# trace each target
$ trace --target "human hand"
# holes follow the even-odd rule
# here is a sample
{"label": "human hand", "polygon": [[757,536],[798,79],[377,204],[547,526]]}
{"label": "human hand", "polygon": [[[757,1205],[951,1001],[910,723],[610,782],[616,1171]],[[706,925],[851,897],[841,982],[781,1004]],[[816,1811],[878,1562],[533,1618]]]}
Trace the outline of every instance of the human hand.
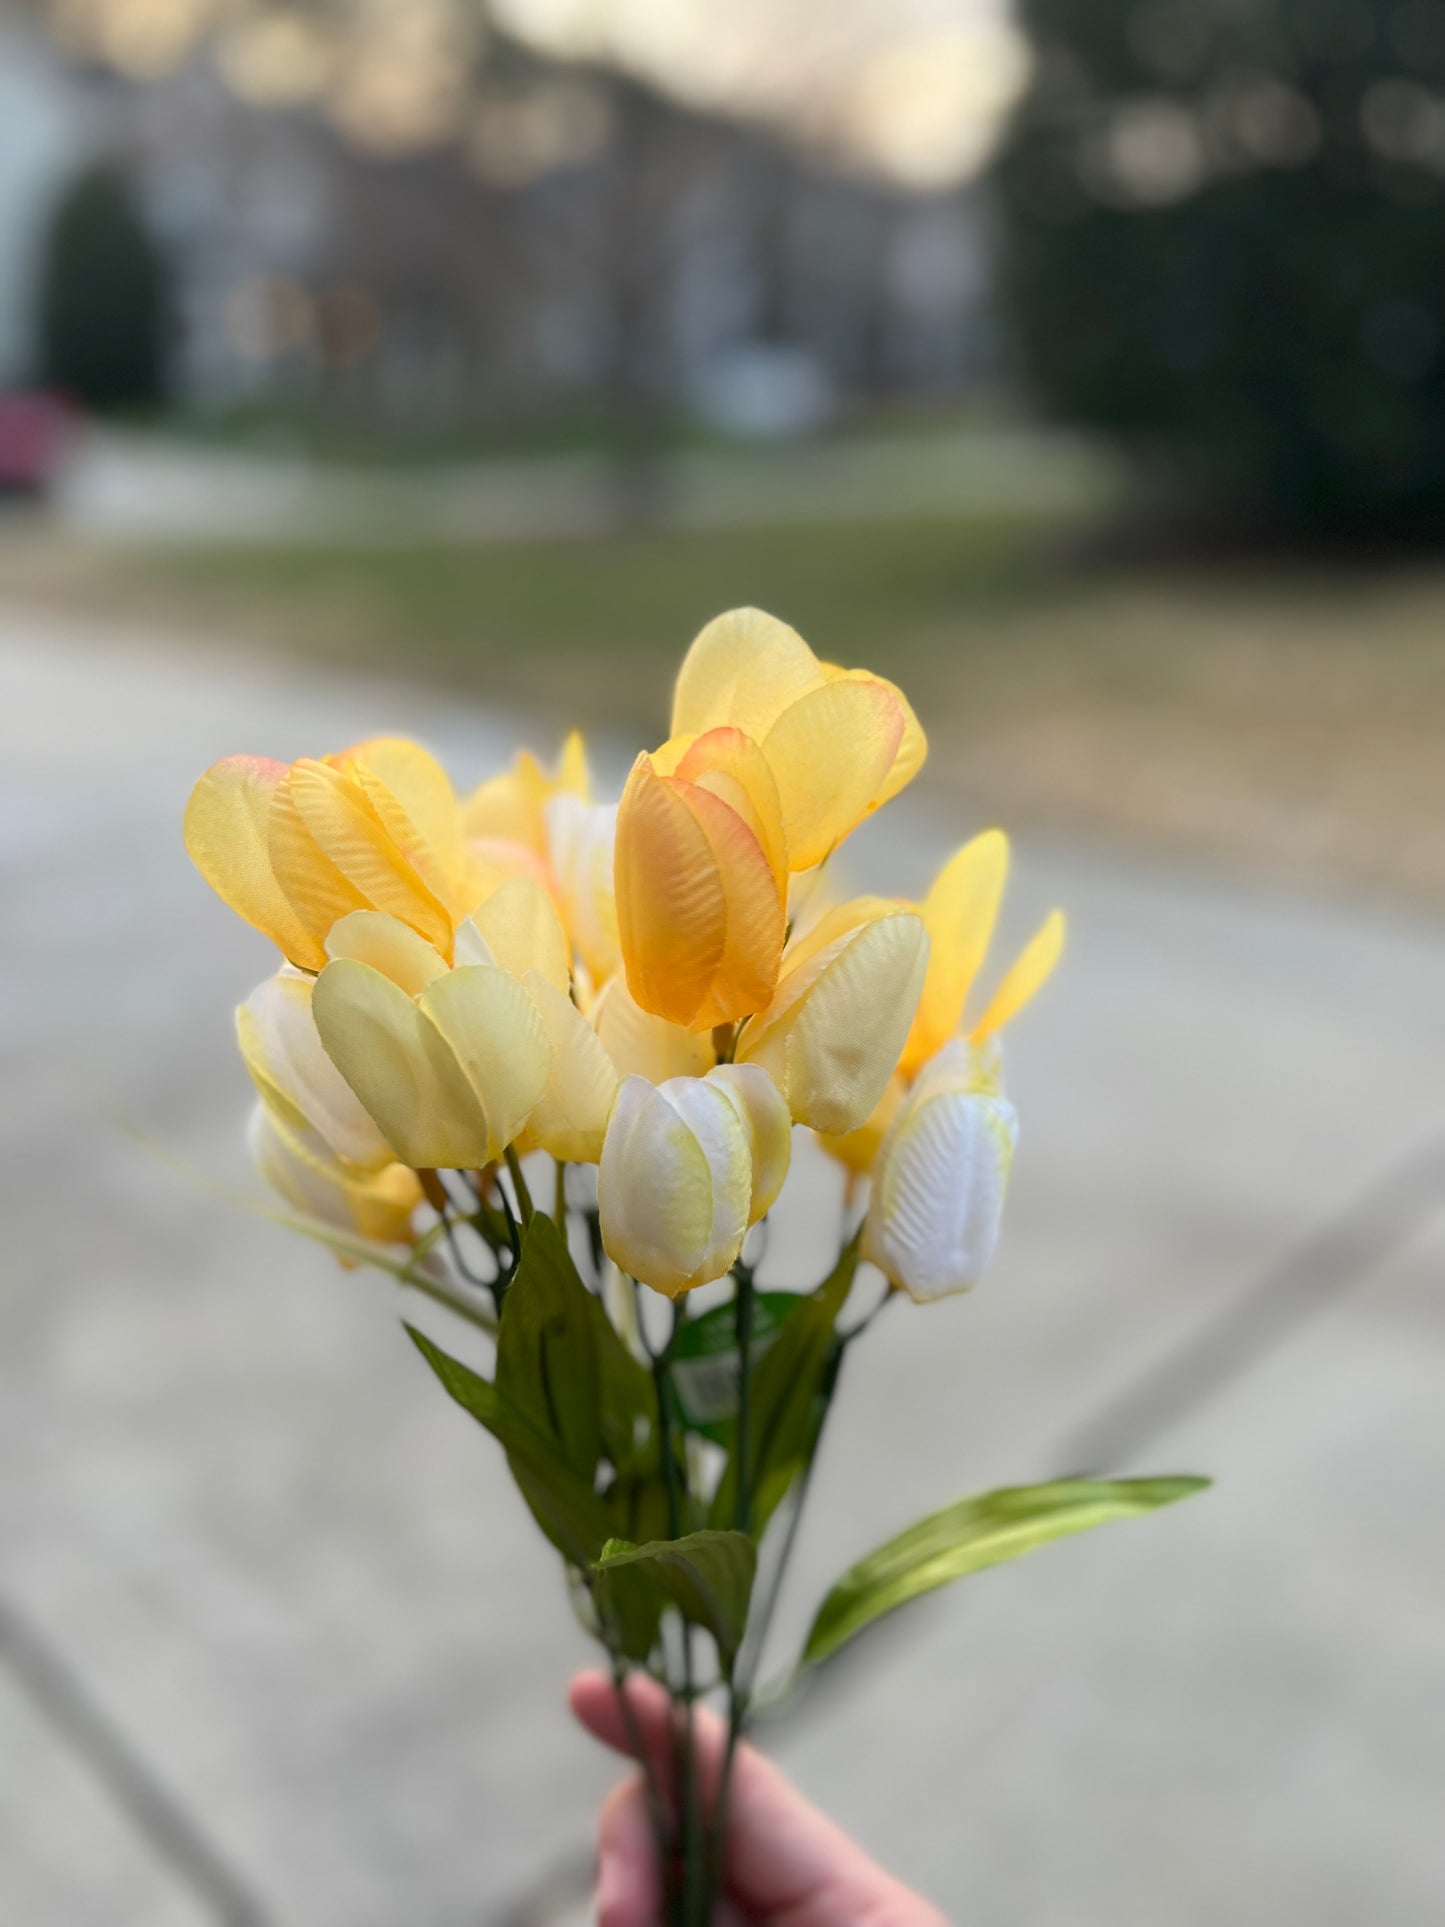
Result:
{"label": "human hand", "polygon": [[[757,1927],[947,1927],[942,1914],[892,1878],[822,1813],[802,1797],[770,1762],[743,1742],[736,1752],[728,1804],[725,1895],[718,1922],[751,1922]],[[604,1804],[598,1823],[597,1927],[656,1927],[662,1912],[661,1881],[642,1777],[638,1774],[615,1788]],[[568,1694],[572,1711],[587,1731],[617,1752],[635,1757],[629,1726],[612,1680],[598,1672],[576,1676]],[[649,1677],[632,1675],[626,1688],[635,1728],[661,1782],[668,1776],[670,1703],[664,1689]],[[726,1743],[724,1723],[706,1707],[695,1709],[697,1760],[703,1810],[710,1813],[716,1801]]]}

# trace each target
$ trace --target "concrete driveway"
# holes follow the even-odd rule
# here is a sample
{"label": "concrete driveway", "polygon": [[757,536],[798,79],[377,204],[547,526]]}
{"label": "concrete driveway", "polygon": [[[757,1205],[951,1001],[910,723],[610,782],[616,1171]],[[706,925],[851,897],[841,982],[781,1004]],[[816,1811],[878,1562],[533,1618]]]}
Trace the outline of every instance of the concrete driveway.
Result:
{"label": "concrete driveway", "polygon": [[[1011,1039],[1011,1080],[1025,1121],[1004,1248],[972,1299],[892,1311],[854,1363],[821,1472],[779,1654],[840,1566],[901,1523],[963,1491],[1081,1467],[1214,1473],[1217,1490],[1166,1515],[1058,1547],[941,1596],[882,1631],[771,1744],[801,1783],[959,1921],[977,1927],[1434,1927],[1445,1908],[1445,1394],[1445,922],[1256,892],[1073,848],[1021,848],[1009,921],[1020,934],[1054,900],[1073,917],[1067,966]],[[392,1292],[192,1187],[126,1136],[129,1118],[208,1171],[245,1183],[237,1139],[247,1097],[227,1014],[271,961],[188,869],[178,829],[188,783],[215,756],[242,747],[290,757],[398,726],[424,735],[469,779],[501,760],[512,729],[435,694],[221,658],[173,640],[108,634],[0,612],[0,897],[4,1275],[0,1317],[0,1919],[33,1927],[159,1927],[220,1920],[286,1927],[492,1927],[551,1918],[586,1872],[591,1811],[613,1772],[567,1725],[560,1693],[583,1651],[554,1570],[489,1443],[437,1394],[400,1332]],[[920,797],[855,857],[863,883],[909,890],[971,823],[942,823]],[[779,1275],[810,1262],[830,1203],[818,1173],[770,1256]]]}

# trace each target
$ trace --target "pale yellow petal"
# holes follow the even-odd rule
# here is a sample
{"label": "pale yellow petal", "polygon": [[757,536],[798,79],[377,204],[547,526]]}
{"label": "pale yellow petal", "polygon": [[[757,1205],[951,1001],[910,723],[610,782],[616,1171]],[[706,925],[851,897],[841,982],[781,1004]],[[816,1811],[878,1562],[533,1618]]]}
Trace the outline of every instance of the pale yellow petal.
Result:
{"label": "pale yellow petal", "polygon": [[329,963],[316,981],[312,1009],[326,1051],[402,1162],[416,1168],[480,1168],[501,1152],[479,1098],[448,1043],[415,1001],[378,971],[351,958]]}
{"label": "pale yellow petal", "polygon": [[413,998],[446,972],[448,966],[435,948],[399,919],[380,911],[353,911],[332,925],[325,941],[326,955],[333,960],[349,958],[372,966]]}
{"label": "pale yellow petal", "polygon": [[401,738],[373,738],[327,761],[357,778],[393,841],[427,886],[456,917],[465,912],[458,900],[465,872],[466,858],[460,807],[447,774],[438,761],[412,740]]}
{"label": "pale yellow petal", "polygon": [[982,1042],[999,1030],[1027,1004],[1048,979],[1062,954],[1065,937],[1065,920],[1062,912],[1055,910],[1050,914],[1007,971],[983,1015],[969,1033],[974,1042]]}
{"label": "pale yellow petal", "polygon": [[519,1149],[540,1148],[568,1162],[595,1163],[600,1156],[610,1113],[619,1085],[619,1076],[595,1031],[568,996],[534,971],[524,978],[524,987],[535,1003],[550,1045],[550,1069],[543,1093],[532,1111]]}
{"label": "pale yellow petal", "polygon": [[737,1112],[748,1137],[751,1171],[751,1193],[748,1224],[756,1223],[768,1212],[781,1190],[790,1166],[792,1119],[786,1102],[767,1072],[753,1063],[718,1065],[704,1080],[722,1091]]}
{"label": "pale yellow petal", "polygon": [[343,1231],[354,1232],[379,1244],[410,1243],[412,1216],[423,1197],[416,1173],[394,1162],[361,1177],[346,1170],[313,1139],[292,1131],[261,1103],[253,1114],[249,1134],[252,1156],[260,1174],[294,1209]]}
{"label": "pale yellow petal", "polygon": [[902,1057],[902,1067],[909,1076],[960,1028],[967,996],[985,959],[992,939],[1008,873],[1009,847],[1004,833],[993,828],[970,840],[951,857],[935,879],[920,909],[930,936],[930,958],[922,998]]}
{"label": "pale yellow petal", "polygon": [[795,1120],[834,1136],[858,1129],[880,1101],[912,1022],[925,971],[928,941],[921,918],[913,912],[897,911],[862,924],[783,976],[772,1007],[740,1031],[737,1059],[763,1065],[783,1092]]}
{"label": "pale yellow petal", "polygon": [[608,1255],[622,1271],[668,1296],[677,1296],[703,1281],[696,1274],[711,1240],[714,1212],[712,1173],[705,1152],[691,1129],[660,1089],[637,1076],[622,1080],[608,1127],[599,1166],[598,1201],[602,1240]]}
{"label": "pale yellow petal", "polygon": [[197,868],[224,902],[246,921],[271,939],[293,963],[315,970],[324,959],[317,937],[297,913],[273,871],[269,849],[270,819],[275,798],[288,773],[286,764],[254,756],[231,756],[212,766],[195,785],[185,811],[184,832],[186,847]]}
{"label": "pale yellow petal", "polygon": [[592,804],[565,790],[550,798],[545,808],[546,844],[549,863],[565,927],[594,982],[603,982],[617,968],[621,955],[617,908],[614,896],[614,848],[618,810],[616,805]]}
{"label": "pale yellow petal", "polygon": [[369,907],[388,912],[410,925],[446,956],[450,955],[454,918],[415,864],[416,846],[409,848],[398,842],[377,811],[361,781],[323,763],[304,758],[293,766],[288,787],[297,812],[318,847]]}
{"label": "pale yellow petal", "polygon": [[762,748],[777,783],[791,869],[803,870],[823,860],[869,813],[886,784],[904,736],[904,714],[894,691],[878,679],[844,677],[820,685],[786,707],[762,739]]}
{"label": "pale yellow petal", "polygon": [[517,1137],[546,1087],[552,1053],[537,1006],[522,985],[502,969],[481,965],[455,969],[431,985],[419,998],[419,1008],[442,1035],[470,1083],[487,1117],[496,1156]]}
{"label": "pale yellow petal", "polygon": [[565,740],[559,758],[556,782],[556,791],[574,795],[584,801],[590,800],[591,791],[590,776],[584,738],[580,731],[571,730]]}
{"label": "pale yellow petal", "polygon": [[370,907],[367,898],[351,883],[325,853],[311,833],[295,802],[293,767],[278,787],[268,821],[268,852],[271,866],[299,921],[311,934],[311,956],[291,960],[317,970],[325,960],[324,941],[333,924],[353,911]]}
{"label": "pale yellow petal", "polygon": [[754,608],[740,608],[723,614],[707,624],[692,642],[677,677],[670,735],[697,735],[720,725],[735,725],[759,742],[787,705],[823,681],[821,665],[801,636],[782,621]]}
{"label": "pale yellow petal", "polygon": [[880,807],[903,789],[921,769],[927,758],[928,748],[926,736],[911,705],[898,686],[865,670],[844,670],[830,664],[823,664],[824,675],[830,680],[858,680],[875,682],[892,694],[902,717],[903,727],[895,757],[870,805],[870,810]]}
{"label": "pale yellow petal", "polygon": [[632,997],[621,971],[605,985],[592,1014],[598,1036],[620,1076],[638,1075],[655,1084],[684,1075],[702,1076],[717,1060],[710,1033],[693,1031],[643,1010]]}
{"label": "pale yellow petal", "polygon": [[373,1170],[392,1162],[392,1150],[324,1050],[312,1012],[312,979],[288,970],[266,979],[236,1011],[237,1036],[242,1056],[254,1084],[274,1115],[294,1132],[314,1131],[335,1155],[353,1165]]}
{"label": "pale yellow petal", "polygon": [[856,1177],[868,1176],[873,1169],[879,1150],[901,1107],[906,1088],[903,1076],[896,1072],[889,1081],[879,1102],[864,1123],[853,1131],[840,1135],[818,1134],[819,1145]]}
{"label": "pale yellow petal", "polygon": [[549,894],[536,880],[520,876],[502,885],[476,908],[471,918],[497,965],[519,979],[531,971],[536,971],[565,996],[570,982],[570,951],[565,931]]}

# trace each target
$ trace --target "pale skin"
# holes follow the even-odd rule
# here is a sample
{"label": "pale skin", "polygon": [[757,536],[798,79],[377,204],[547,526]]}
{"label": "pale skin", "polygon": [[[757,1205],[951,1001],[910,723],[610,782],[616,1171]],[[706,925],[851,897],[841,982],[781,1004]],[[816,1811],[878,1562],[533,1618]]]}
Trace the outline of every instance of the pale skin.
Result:
{"label": "pale skin", "polygon": [[[945,1916],[882,1869],[827,1817],[802,1797],[772,1764],[744,1742],[735,1758],[728,1808],[726,1896],[716,1918],[723,1927],[947,1927]],[[635,1775],[612,1790],[598,1819],[597,1927],[655,1927],[662,1915],[659,1873],[642,1777]],[[635,1757],[631,1735],[612,1680],[601,1673],[582,1673],[574,1679],[568,1696],[573,1713],[589,1733],[625,1757]],[[648,1677],[632,1676],[627,1689],[636,1731],[661,1777],[667,1773],[669,1705],[664,1689]],[[710,1810],[715,1800],[725,1745],[724,1724],[710,1710],[697,1709],[696,1746],[704,1807]]]}

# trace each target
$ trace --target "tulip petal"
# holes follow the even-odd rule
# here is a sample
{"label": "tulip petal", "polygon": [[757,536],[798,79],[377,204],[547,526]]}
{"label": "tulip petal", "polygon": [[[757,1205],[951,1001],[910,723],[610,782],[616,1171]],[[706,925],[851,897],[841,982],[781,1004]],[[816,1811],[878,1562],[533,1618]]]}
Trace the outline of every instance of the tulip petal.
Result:
{"label": "tulip petal", "polygon": [[536,1004],[523,987],[503,969],[481,965],[454,969],[431,985],[418,1000],[418,1007],[442,1035],[472,1087],[486,1115],[493,1143],[492,1156],[498,1156],[519,1134],[546,1087],[552,1051]]}
{"label": "tulip petal", "polygon": [[285,970],[262,983],[236,1012],[237,1040],[249,1074],[273,1114],[295,1133],[316,1132],[337,1157],[372,1171],[392,1162],[394,1153],[324,1050],[312,1012],[312,980]]}
{"label": "tulip petal", "polygon": [[[781,893],[786,893],[789,869],[781,803],[776,778],[760,747],[739,728],[719,727],[690,740],[671,773],[714,794],[741,816],[760,844]],[[660,756],[653,759],[661,770]]]}
{"label": "tulip petal", "polygon": [[724,613],[707,624],[694,639],[680,669],[675,688],[671,735],[697,735],[720,725],[735,725],[759,742],[787,706],[822,681],[821,665],[805,641],[790,626],[756,608],[742,608]]}
{"label": "tulip petal", "polygon": [[749,1213],[752,1196],[752,1166],[748,1127],[732,1094],[703,1079],[681,1078],[659,1088],[662,1095],[673,1105],[701,1146],[709,1168],[712,1190],[712,1210],[707,1239],[694,1273],[694,1283],[705,1283],[723,1275],[737,1258],[750,1222]]}
{"label": "tulip petal", "polygon": [[592,1014],[594,1027],[619,1076],[640,1075],[655,1085],[678,1076],[702,1076],[717,1062],[710,1032],[694,1032],[642,1009],[631,996],[624,973],[619,971],[603,988]]}
{"label": "tulip petal", "polygon": [[903,1076],[896,1072],[889,1081],[880,1100],[863,1124],[853,1131],[839,1135],[818,1134],[818,1141],[822,1148],[856,1178],[867,1176],[872,1172],[880,1149],[904,1101],[906,1087]]}
{"label": "tulip petal", "polygon": [[372,966],[344,957],[327,965],[318,978],[313,993],[313,1013],[326,1051],[402,1162],[415,1168],[480,1168],[501,1152],[480,1099],[446,1040],[413,999]]}
{"label": "tulip petal", "polygon": [[325,959],[318,940],[297,913],[273,871],[269,850],[269,825],[274,800],[288,773],[286,764],[253,756],[231,756],[213,765],[195,785],[185,811],[184,834],[187,850],[199,871],[228,907],[277,944],[287,958],[302,967],[317,969]]}
{"label": "tulip petal", "polygon": [[311,933],[313,955],[307,967],[320,969],[325,957],[324,940],[335,923],[355,910],[370,908],[367,898],[346,878],[316,842],[294,800],[294,767],[278,787],[268,823],[268,851],[272,869],[302,925]]}
{"label": "tulip petal", "polygon": [[743,1028],[737,1045],[737,1059],[762,1065],[782,1090],[795,1120],[832,1135],[843,1135],[861,1126],[881,1099],[912,1022],[926,967],[927,937],[921,918],[911,911],[896,911],[867,922],[816,953],[782,978],[772,1007]]}
{"label": "tulip petal", "polygon": [[299,1211],[322,1222],[381,1244],[402,1244],[410,1241],[410,1220],[423,1195],[415,1173],[394,1162],[362,1178],[346,1172],[313,1137],[292,1132],[261,1103],[254,1110],[248,1134],[253,1161],[264,1180]]}
{"label": "tulip petal", "polygon": [[446,973],[447,966],[436,949],[407,925],[391,915],[379,911],[364,910],[351,912],[332,925],[324,945],[328,959],[348,958],[370,965],[412,997],[418,996],[428,985]]}
{"label": "tulip petal", "polygon": [[621,954],[617,908],[614,898],[614,848],[619,807],[590,803],[569,792],[561,792],[549,799],[544,812],[547,849],[566,928],[594,983],[601,983],[617,969]]}
{"label": "tulip petal", "polygon": [[327,762],[357,779],[389,835],[429,889],[456,917],[471,907],[456,901],[467,866],[460,809],[449,778],[439,762],[420,746],[407,738],[370,738]]}
{"label": "tulip petal", "polygon": [[520,1149],[541,1148],[562,1161],[594,1164],[600,1157],[611,1109],[619,1087],[619,1076],[599,1037],[568,996],[534,970],[523,979],[524,987],[534,1001],[550,1045],[550,1068],[544,1091],[531,1113]]}
{"label": "tulip petal", "polygon": [[570,984],[570,953],[566,933],[548,892],[532,878],[520,877],[507,882],[479,905],[470,917],[496,964],[519,980],[532,970],[537,972],[566,997]]}
{"label": "tulip petal", "polygon": [[711,1237],[714,1216],[713,1181],[707,1158],[694,1132],[661,1090],[638,1076],[622,1080],[609,1124],[599,1165],[598,1200],[602,1240],[608,1255],[623,1272],[672,1297],[703,1281],[697,1274]]}
{"label": "tulip petal", "polygon": [[912,707],[897,685],[866,670],[837,668],[834,664],[823,664],[823,671],[828,680],[855,680],[872,682],[889,692],[897,704],[902,717],[903,728],[894,760],[882,784],[871,800],[870,809],[877,809],[896,795],[912,780],[926,761],[928,750],[927,738]]}
{"label": "tulip petal", "polygon": [[709,1071],[705,1082],[721,1090],[737,1112],[747,1134],[751,1172],[751,1193],[747,1224],[755,1224],[768,1212],[781,1190],[790,1166],[792,1119],[786,1103],[770,1076],[755,1064],[726,1064]]}
{"label": "tulip petal", "polygon": [[993,828],[971,839],[949,859],[933,882],[921,908],[930,939],[929,964],[918,1009],[903,1055],[902,1068],[908,1076],[952,1037],[962,1021],[967,996],[986,957],[993,935],[1008,873],[1009,847],[1005,834]]}
{"label": "tulip petal", "polygon": [[[450,957],[453,917],[415,865],[414,857],[421,844],[413,828],[398,841],[380,817],[362,782],[320,762],[303,758],[292,767],[288,790],[301,820],[321,851],[370,907],[389,912],[418,931],[444,955]],[[406,823],[397,806],[392,816]]]}
{"label": "tulip petal", "polygon": [[762,748],[777,783],[791,868],[802,871],[823,860],[866,816],[885,787],[904,735],[904,711],[891,687],[874,678],[842,677],[808,692],[786,708],[762,739]]}
{"label": "tulip petal", "polygon": [[864,1237],[863,1255],[919,1302],[970,1288],[982,1274],[996,1247],[1004,1198],[1017,1135],[1017,1118],[1013,1106],[1001,1098],[950,1092],[907,1105],[880,1152]]}
{"label": "tulip petal", "polygon": [[659,778],[645,755],[635,765],[619,810],[615,868],[618,921],[630,993],[644,1009],[693,1029],[709,1029],[760,1008],[769,1000],[776,978],[785,928],[783,900],[761,845],[744,820],[719,797],[675,777]]}
{"label": "tulip petal", "polygon": [[1048,979],[1062,954],[1065,936],[1065,920],[1062,912],[1055,910],[1049,914],[1040,928],[1024,947],[1001,981],[982,1017],[969,1033],[973,1041],[980,1044],[998,1031],[1027,1004]]}

